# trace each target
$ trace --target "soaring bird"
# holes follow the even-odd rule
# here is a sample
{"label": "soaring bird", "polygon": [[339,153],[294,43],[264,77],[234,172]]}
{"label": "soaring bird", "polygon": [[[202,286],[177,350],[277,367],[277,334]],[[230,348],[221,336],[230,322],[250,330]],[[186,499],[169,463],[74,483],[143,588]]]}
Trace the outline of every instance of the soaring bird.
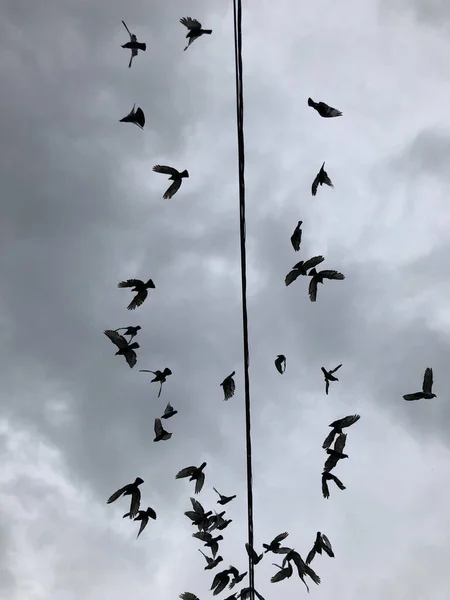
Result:
{"label": "soaring bird", "polygon": [[202,29],[202,25],[197,19],[193,19],[189,17],[184,17],[180,19],[180,23],[187,27],[189,31],[186,36],[189,40],[188,45],[184,49],[185,52],[194,40],[195,41],[199,37],[204,34],[212,34],[212,30],[206,30]]}
{"label": "soaring bird", "polygon": [[280,374],[284,373],[286,369],[286,358],[285,356],[281,354],[282,355],[277,355],[277,357],[275,360],[275,366],[277,370]]}
{"label": "soaring bird", "polygon": [[195,490],[195,494],[199,494],[203,487],[205,479],[205,475],[203,471],[207,464],[208,463],[204,462],[199,466],[201,467],[191,466],[187,467],[179,471],[176,476],[175,479],[185,478],[190,477],[189,481],[196,481]]}
{"label": "soaring bird", "polygon": [[270,581],[273,583],[279,582],[287,578],[290,578],[293,574],[293,568],[290,562],[288,562],[286,567],[283,567],[274,563],[271,563],[275,566],[280,570],[273,576],[272,577]]}
{"label": "soaring bird", "polygon": [[209,516],[212,515],[212,511],[205,512],[205,511],[201,503],[194,498],[190,498],[193,510],[183,513],[191,520],[191,524],[197,526],[200,531],[204,530],[205,532],[209,526]]}
{"label": "soaring bird", "polygon": [[339,381],[339,379],[333,375],[336,371],[342,367],[342,364],[340,364],[335,368],[334,369],[327,371],[324,367],[320,367],[324,375],[326,390],[326,395],[328,395],[330,381]]}
{"label": "soaring bird", "polygon": [[172,371],[168,368],[166,367],[163,371],[157,370],[158,371],[144,370],[139,370],[139,372],[149,372],[155,375],[155,377],[150,381],[153,382],[158,382],[160,383],[160,387],[158,395],[158,399],[160,397],[162,390],[162,386],[164,382],[166,382],[167,377],[171,375]]}
{"label": "soaring bird", "polygon": [[204,557],[207,563],[207,564],[204,569],[207,570],[211,570],[218,566],[219,562],[223,561],[223,557],[219,556],[214,558],[209,557],[205,554],[204,554],[202,550],[198,549],[198,550]]}
{"label": "soaring bird", "polygon": [[[135,516],[134,521],[141,521],[140,529],[137,535],[137,539],[148,524],[150,518],[156,520],[157,516],[155,511],[149,506],[146,511],[139,510],[137,516]],[[130,516],[130,513],[126,513],[123,518]]]}
{"label": "soaring bird", "polygon": [[312,184],[312,195],[314,196],[316,195],[319,184],[321,185],[325,184],[331,187],[335,187],[334,186],[326,171],[324,169],[325,162],[324,162],[320,170],[316,176]]}
{"label": "soaring bird", "polygon": [[232,565],[230,565],[229,569],[229,573],[234,577],[228,586],[230,590],[242,581],[247,574],[247,572],[240,573],[239,570]]}
{"label": "soaring bird", "polygon": [[154,289],[155,285],[152,279],[149,279],[145,284],[142,280],[134,279],[128,279],[130,280],[123,281],[118,284],[118,288],[132,288],[131,291],[137,293],[133,299],[130,303],[127,308],[129,310],[133,310],[142,305],[147,297],[148,293],[147,289]]}
{"label": "soaring bird", "polygon": [[173,182],[163,195],[163,199],[170,199],[173,197],[180,187],[182,182],[182,178],[189,178],[189,174],[187,170],[180,172],[174,168],[169,166],[156,165],[152,168],[154,172],[170,175],[169,180],[172,180]]}
{"label": "soaring bird", "polygon": [[292,283],[301,275],[306,276],[309,270],[315,267],[321,263],[325,260],[323,256],[319,255],[311,258],[306,261],[299,261],[285,277],[285,285],[288,286]]}
{"label": "soaring bird", "polygon": [[166,431],[163,427],[161,421],[161,419],[157,418],[155,418],[154,427],[155,437],[153,441],[156,442],[161,441],[168,440],[172,437],[172,433]]}
{"label": "soaring bird", "polygon": [[360,419],[360,415],[350,415],[335,421],[328,426],[332,428],[332,430],[325,439],[322,448],[327,450],[333,442],[336,435],[341,434],[343,429],[349,427],[355,423]]}
{"label": "soaring bird", "polygon": [[298,223],[290,239],[292,245],[294,249],[294,251],[299,251],[300,249],[301,242],[302,236],[302,231],[301,226],[303,222],[304,221],[298,221]]}
{"label": "soaring bird", "polygon": [[289,536],[288,532],[284,532],[276,536],[270,543],[271,544],[262,544],[265,549],[265,553],[270,552],[272,552],[278,554],[281,547],[280,546],[281,542]]}
{"label": "soaring bird", "polygon": [[250,545],[247,543],[245,543],[245,547],[247,552],[247,555],[252,558],[253,565],[257,565],[263,558],[263,554],[262,552],[259,556],[257,553],[254,548],[250,548]]}
{"label": "soaring bird", "polygon": [[128,514],[131,520],[138,514],[140,504],[141,494],[138,486],[145,482],[138,476],[133,483],[128,484],[121,488],[111,495],[107,502],[109,504],[117,500],[119,497],[129,495],[131,496],[130,510]]}
{"label": "soaring bird", "polygon": [[230,573],[229,568],[225,570],[220,572],[216,574],[213,580],[212,585],[210,589],[213,590],[213,595],[215,596],[221,593],[227,586],[230,582]]}
{"label": "soaring bird", "polygon": [[226,401],[230,399],[234,395],[235,391],[235,383],[233,377],[235,375],[235,371],[233,371],[230,375],[226,377],[220,385],[221,386],[223,387],[224,395],[224,401]]}
{"label": "soaring bird", "polygon": [[300,578],[303,582],[309,593],[309,588],[305,580],[305,576],[308,575],[313,581],[317,585],[321,583],[320,577],[313,571],[311,567],[304,562],[299,553],[292,549],[287,553],[286,553],[282,563],[283,569],[286,565],[286,563],[293,562],[297,568],[298,574]]}
{"label": "soaring bird", "polygon": [[314,267],[308,274],[311,278],[309,286],[309,297],[312,302],[316,302],[317,296],[317,289],[318,283],[323,284],[323,279],[336,280],[344,280],[345,276],[341,273],[334,270],[324,270],[317,272]]}
{"label": "soaring bird", "polygon": [[143,129],[145,124],[145,116],[141,108],[139,106],[135,111],[135,103],[129,114],[127,115],[118,122],[132,123]]}
{"label": "soaring bird", "polygon": [[329,456],[326,461],[324,467],[324,472],[329,472],[337,465],[338,461],[343,459],[348,458],[348,455],[343,453],[346,442],[347,435],[341,432],[335,442],[333,449],[327,449],[326,451]]}
{"label": "soaring bird", "polygon": [[112,330],[105,330],[104,333],[116,346],[119,350],[114,355],[123,355],[131,369],[134,367],[137,361],[137,356],[135,350],[140,347],[136,341],[130,345],[123,336]]}
{"label": "soaring bird", "polygon": [[326,535],[319,531],[316,535],[316,539],[314,543],[313,547],[309,553],[306,560],[306,564],[310,564],[314,558],[316,554],[322,554],[322,549],[329,556],[332,558],[335,556],[330,542]]}
{"label": "soaring bird", "polygon": [[170,403],[169,401],[164,411],[164,413],[161,417],[162,419],[166,419],[170,418],[179,412],[173,408]]}
{"label": "soaring bird", "polygon": [[236,498],[236,495],[228,496],[230,497],[220,494],[218,491],[214,486],[213,489],[219,496],[220,497],[218,501],[217,502],[218,504],[225,505],[231,501],[235,498]]}
{"label": "soaring bird", "polygon": [[125,330],[125,332],[122,336],[130,336],[129,344],[130,342],[131,344],[132,339],[136,336],[139,330],[141,330],[141,326],[129,326],[127,327],[119,328],[115,330],[117,332]]}
{"label": "soaring bird", "polygon": [[425,371],[423,381],[422,390],[423,391],[404,395],[403,398],[407,401],[412,401],[422,399],[426,399],[428,400],[436,397],[436,394],[432,393],[433,379],[433,371],[431,367],[427,367]]}
{"label": "soaring bird", "polygon": [[215,557],[219,549],[219,541],[223,540],[223,536],[221,535],[214,537],[209,532],[203,531],[198,531],[191,535],[200,541],[204,542],[204,546],[209,547],[214,557]]}
{"label": "soaring bird", "polygon": [[138,55],[138,50],[146,51],[146,43],[138,43],[136,35],[132,34],[128,28],[124,21],[122,22],[128,33],[130,37],[130,41],[120,47],[132,50],[131,51],[131,55],[128,67],[130,68],[132,64],[133,58]]}
{"label": "soaring bird", "polygon": [[328,485],[328,481],[331,480],[342,490],[345,490],[346,488],[342,482],[333,474],[329,472],[322,472],[322,492],[324,499],[328,499],[330,495]]}
{"label": "soaring bird", "polygon": [[334,108],[329,106],[323,102],[315,102],[310,98],[308,98],[308,105],[314,108],[318,112],[321,117],[328,118],[342,116],[342,112]]}

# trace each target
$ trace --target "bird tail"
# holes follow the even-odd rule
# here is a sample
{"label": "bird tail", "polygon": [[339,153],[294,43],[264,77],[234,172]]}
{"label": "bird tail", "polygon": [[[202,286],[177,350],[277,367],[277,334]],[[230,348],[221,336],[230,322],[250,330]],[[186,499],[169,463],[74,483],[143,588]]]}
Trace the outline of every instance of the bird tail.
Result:
{"label": "bird tail", "polygon": [[212,30],[203,30],[203,33],[206,34],[212,34]]}
{"label": "bird tail", "polygon": [[315,106],[315,102],[310,98],[308,98],[308,106],[312,106],[313,107]]}
{"label": "bird tail", "polygon": [[187,170],[184,170],[184,171],[180,173],[180,177],[187,177],[188,179],[189,175],[189,174]]}
{"label": "bird tail", "polygon": [[137,47],[139,50],[146,51],[146,43],[137,43]]}

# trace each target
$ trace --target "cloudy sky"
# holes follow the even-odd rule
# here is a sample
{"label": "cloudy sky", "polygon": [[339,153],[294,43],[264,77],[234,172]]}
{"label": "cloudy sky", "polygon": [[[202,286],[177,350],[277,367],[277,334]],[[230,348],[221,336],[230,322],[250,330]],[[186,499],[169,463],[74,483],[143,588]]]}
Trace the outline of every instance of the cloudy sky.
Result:
{"label": "cloudy sky", "polygon": [[[199,497],[206,509],[219,508],[212,487],[238,496],[227,511],[233,520],[220,549],[225,563],[246,570],[246,497],[232,2],[115,0],[105,3],[5,0],[0,9],[1,143],[0,296],[2,386],[0,424],[0,598],[9,600],[148,599],[172,600],[185,590],[207,599],[212,580],[184,512],[189,509],[192,484],[174,479],[178,469],[207,460],[206,485]],[[319,529],[329,536],[337,558],[318,557],[313,564],[323,584],[310,590],[315,599],[445,599],[450,583],[448,484],[450,409],[445,395],[450,355],[449,171],[450,9],[439,0],[309,2],[260,0],[246,5],[243,15],[250,349],[253,420],[255,542],[258,547],[286,529],[289,543],[305,555]],[[331,421],[356,412],[362,419],[348,431],[348,459],[335,469],[348,489],[321,496],[322,443]],[[310,303],[303,278],[286,288],[283,279],[294,263],[315,254],[326,255],[325,267],[345,272],[346,280],[320,285],[317,304]],[[137,525],[121,518],[128,505],[126,499],[106,506],[111,492],[142,476],[142,505],[154,507],[158,515],[136,542]],[[298,578],[271,585],[275,559],[266,558],[256,569],[256,588],[269,600],[279,596],[292,600],[307,592]],[[102,332],[106,329],[141,324],[138,366],[131,371]],[[120,279],[152,277],[157,287],[134,314],[125,310],[132,294],[116,287]],[[168,178],[151,171],[153,164],[170,164],[191,174],[172,201],[162,200]],[[406,404],[401,395],[420,389],[425,366],[434,367],[436,400]],[[169,442],[153,443],[153,422],[169,400],[180,413],[166,423],[173,436]],[[197,41],[184,53],[186,31],[178,21],[183,15],[199,19],[214,34]],[[128,70],[129,53],[119,46],[128,40],[121,19],[148,45]],[[325,120],[307,106],[308,95],[342,110],[343,118]],[[161,394],[138,369],[162,369],[167,366],[173,371]],[[323,160],[336,188],[322,188],[312,199],[310,185]],[[148,118],[145,130],[118,122],[137,102]],[[325,397],[321,368],[341,364],[339,380]],[[219,383],[236,369],[236,396],[225,404]],[[295,254],[288,240],[298,220],[304,220],[302,250]],[[287,373],[279,376],[272,362],[279,353],[287,355]]]}

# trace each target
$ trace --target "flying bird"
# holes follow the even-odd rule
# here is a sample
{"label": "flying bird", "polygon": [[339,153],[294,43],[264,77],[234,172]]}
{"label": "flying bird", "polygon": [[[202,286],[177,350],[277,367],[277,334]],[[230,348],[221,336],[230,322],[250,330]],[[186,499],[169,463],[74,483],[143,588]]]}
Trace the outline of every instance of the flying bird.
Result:
{"label": "flying bird", "polygon": [[169,166],[156,165],[152,168],[154,172],[170,175],[169,180],[172,180],[173,182],[163,195],[163,199],[170,199],[173,197],[180,187],[182,182],[182,178],[189,178],[189,174],[187,170],[180,172],[174,168]]}
{"label": "flying bird", "polygon": [[315,102],[310,98],[308,98],[308,105],[314,108],[318,112],[321,117],[328,118],[342,116],[342,112],[334,108],[329,106],[323,102]]}
{"label": "flying bird", "polygon": [[323,256],[319,255],[311,258],[306,261],[299,261],[285,277],[285,285],[288,286],[292,283],[301,275],[306,276],[309,270],[321,263],[325,260]]}
{"label": "flying bird", "polygon": [[200,531],[191,535],[200,541],[204,542],[204,546],[209,547],[214,557],[215,557],[219,549],[219,541],[223,540],[223,536],[221,535],[214,537],[209,532],[205,531]]}
{"label": "flying bird", "polygon": [[230,573],[229,568],[225,570],[220,572],[216,574],[213,580],[212,585],[210,589],[213,590],[213,595],[215,596],[219,594],[227,587],[230,582]]}
{"label": "flying bird", "polygon": [[[137,516],[135,516],[134,521],[141,521],[140,528],[136,538],[137,539],[148,524],[150,518],[156,520],[157,516],[155,511],[149,506],[146,511],[139,510]],[[130,516],[130,513],[126,513],[123,518]]]}
{"label": "flying bird", "polygon": [[198,549],[198,550],[204,557],[207,562],[207,564],[204,569],[207,570],[211,570],[218,566],[218,564],[224,559],[220,556],[219,556],[215,558],[208,557],[202,550]]}
{"label": "flying bird", "polygon": [[130,303],[127,308],[129,310],[133,310],[142,305],[147,297],[149,288],[155,289],[155,285],[152,279],[149,279],[145,284],[143,281],[136,279],[128,279],[130,280],[123,281],[118,284],[118,288],[132,288],[131,291],[137,293],[133,299]]}
{"label": "flying bird", "polygon": [[144,370],[139,370],[139,372],[149,372],[155,375],[155,377],[150,381],[153,382],[158,382],[160,383],[160,387],[158,395],[158,399],[160,397],[162,390],[162,386],[164,382],[166,382],[167,377],[171,375],[172,371],[168,368],[166,367],[163,371],[157,370],[158,371]]}
{"label": "flying bird", "polygon": [[327,449],[326,451],[329,456],[326,461],[324,467],[324,472],[329,472],[337,465],[338,461],[343,459],[348,458],[348,455],[343,453],[346,442],[347,435],[341,432],[335,442],[333,449]]}
{"label": "flying bird", "polygon": [[132,50],[131,51],[131,55],[128,67],[130,68],[132,64],[133,58],[138,55],[138,50],[146,51],[146,43],[138,43],[136,35],[132,34],[128,28],[124,21],[122,22],[128,33],[130,37],[130,41],[120,47]]}
{"label": "flying bird", "polygon": [[235,375],[235,371],[233,371],[230,375],[226,377],[220,385],[221,386],[223,387],[224,395],[224,401],[226,401],[230,399],[234,395],[235,391],[235,383],[233,377]]}
{"label": "flying bird", "polygon": [[131,369],[134,367],[137,361],[137,356],[135,350],[140,347],[136,341],[130,345],[123,336],[112,330],[105,330],[104,333],[116,346],[119,350],[114,355],[123,355]]}
{"label": "flying bird", "polygon": [[309,593],[309,588],[305,580],[305,576],[308,575],[313,581],[317,585],[319,585],[321,581],[319,576],[313,571],[311,567],[304,562],[299,553],[292,549],[285,555],[282,565],[283,569],[291,560],[297,568],[298,574],[300,578],[306,587]]}
{"label": "flying bird", "polygon": [[263,546],[265,549],[265,553],[270,552],[277,553],[275,554],[279,553],[280,547],[281,542],[289,536],[288,532],[284,532],[276,536],[270,543],[271,544],[264,544],[263,542]]}
{"label": "flying bird", "polygon": [[168,440],[172,437],[172,433],[167,432],[163,427],[161,421],[161,419],[157,418],[155,418],[154,427],[155,437],[153,441],[156,442],[161,441]]}
{"label": "flying bird", "polygon": [[180,594],[179,597],[182,600],[199,600],[199,598],[194,594],[190,592],[184,592]]}
{"label": "flying bird", "polygon": [[209,517],[207,530],[210,532],[218,528],[218,526],[224,522],[223,516],[224,516],[226,511],[222,511],[222,512],[218,514],[215,510],[215,514]]}
{"label": "flying bird", "polygon": [[281,581],[287,578],[290,578],[293,574],[293,568],[290,562],[288,562],[286,567],[283,567],[274,563],[271,563],[275,566],[280,570],[270,579],[271,583],[276,583]]}
{"label": "flying bird", "polygon": [[282,355],[277,355],[277,357],[275,360],[275,366],[277,370],[280,374],[284,373],[286,369],[286,358],[285,356],[281,354]]}
{"label": "flying bird", "polygon": [[207,464],[208,463],[204,462],[199,466],[201,467],[191,466],[187,467],[179,471],[176,476],[175,479],[185,478],[190,477],[189,481],[196,481],[195,490],[195,494],[199,494],[203,487],[205,479],[205,475],[203,471]]}
{"label": "flying bird", "polygon": [[129,114],[123,118],[118,122],[132,123],[136,125],[143,130],[145,123],[145,116],[141,108],[139,106],[135,111],[135,103]]}
{"label": "flying bird", "polygon": [[205,511],[201,503],[194,498],[190,498],[193,509],[192,511],[187,511],[184,513],[192,522],[191,524],[198,527],[199,531],[208,529],[210,521],[209,520],[209,516],[212,515],[212,511],[205,512]]}
{"label": "flying bird", "polygon": [[119,328],[115,330],[117,332],[125,330],[123,336],[130,336],[129,344],[137,334],[140,329],[141,331],[141,326],[129,326],[127,327]]}
{"label": "flying bird", "polygon": [[423,381],[422,390],[423,391],[404,395],[403,398],[407,401],[412,401],[422,399],[426,399],[428,400],[436,397],[436,394],[432,393],[433,379],[433,371],[431,367],[427,367],[425,371]]}
{"label": "flying bird", "polygon": [[309,553],[306,560],[306,564],[310,564],[314,558],[316,554],[322,554],[322,550],[326,552],[332,559],[335,556],[330,542],[325,534],[323,534],[319,531],[316,536],[316,539],[314,543],[313,547]]}
{"label": "flying bird", "polygon": [[228,586],[230,590],[238,584],[244,579],[247,574],[247,572],[240,573],[238,569],[231,565],[230,565],[229,569],[229,573],[234,577]]}
{"label": "flying bird", "polygon": [[189,29],[189,30],[186,36],[189,40],[188,45],[184,49],[185,52],[194,40],[195,41],[199,37],[204,34],[212,34],[212,30],[206,30],[202,29],[202,25],[197,19],[193,19],[189,17],[184,17],[180,19],[180,23]]}
{"label": "flying bird", "polygon": [[213,490],[218,494],[220,498],[217,502],[219,504],[224,505],[228,503],[234,499],[235,497],[236,499],[236,495],[229,496],[221,495],[215,487],[213,487]]}
{"label": "flying bird", "polygon": [[328,499],[330,495],[328,485],[328,481],[333,481],[341,490],[345,490],[346,488],[342,482],[333,474],[329,472],[322,472],[322,492],[324,499]]}
{"label": "flying bird", "polygon": [[325,383],[326,388],[325,386],[326,395],[328,395],[330,381],[339,381],[339,379],[333,375],[336,371],[342,367],[342,364],[340,364],[335,368],[334,369],[327,371],[324,367],[320,367],[324,375]]}
{"label": "flying bird", "polygon": [[326,438],[322,446],[323,449],[328,449],[333,442],[336,435],[341,434],[343,429],[349,427],[355,423],[360,419],[360,415],[350,415],[335,421],[328,426],[332,428],[332,430]]}
{"label": "flying bird", "polygon": [[128,514],[131,520],[138,514],[140,504],[141,494],[138,486],[145,482],[138,476],[133,483],[128,484],[121,488],[111,495],[107,502],[109,504],[117,500],[119,497],[129,495],[131,496],[130,510]]}
{"label": "flying bird", "polygon": [[167,419],[172,417],[173,416],[179,412],[173,408],[170,403],[169,401],[168,403],[161,418],[163,419]]}
{"label": "flying bird", "polygon": [[324,162],[320,170],[316,176],[312,184],[312,195],[316,197],[317,190],[320,183],[321,187],[324,183],[325,184],[333,188],[334,186],[326,171],[324,169],[325,162]]}
{"label": "flying bird", "polygon": [[248,556],[252,558],[253,565],[257,565],[263,558],[264,554],[262,552],[259,556],[257,553],[254,549],[255,548],[250,548],[249,544],[247,543],[246,542],[245,546]]}
{"label": "flying bird", "polygon": [[336,280],[344,280],[345,276],[341,273],[334,270],[324,270],[317,272],[314,267],[308,274],[311,278],[309,286],[309,297],[312,302],[316,302],[317,296],[317,289],[318,283],[323,284],[323,279]]}
{"label": "flying bird", "polygon": [[298,223],[290,239],[292,245],[294,249],[294,251],[299,251],[300,249],[301,242],[302,236],[302,231],[301,226],[303,222],[304,221],[298,221]]}

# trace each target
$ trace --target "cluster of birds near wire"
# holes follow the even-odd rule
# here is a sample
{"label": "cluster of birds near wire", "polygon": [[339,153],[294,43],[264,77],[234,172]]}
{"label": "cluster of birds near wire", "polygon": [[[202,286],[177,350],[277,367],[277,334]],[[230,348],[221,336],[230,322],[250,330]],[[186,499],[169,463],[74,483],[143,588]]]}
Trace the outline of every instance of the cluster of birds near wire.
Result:
{"label": "cluster of birds near wire", "polygon": [[[288,536],[288,532],[277,535],[269,544],[263,544],[263,550],[260,554],[246,543],[246,550],[254,566],[258,565],[266,554],[270,553],[280,557],[281,564],[272,563],[278,569],[271,579],[272,584],[291,577],[295,569],[308,591],[307,576],[316,584],[320,584],[320,578],[310,566],[316,554],[326,553],[329,557],[335,557],[330,541],[324,533],[318,531],[312,548],[304,561],[296,549],[280,545]],[[192,510],[186,510],[185,515],[198,530],[191,535],[201,542],[211,556],[200,550],[206,562],[205,570],[215,570],[224,559],[219,552],[219,546],[224,537],[221,533],[233,521],[227,517],[226,512],[206,511],[196,498],[191,497]],[[331,430],[322,445],[328,456],[322,471],[322,494],[327,500],[330,496],[328,484],[332,480],[340,490],[344,490],[346,486],[332,472],[339,462],[349,456],[344,451],[348,435],[342,431],[360,420],[360,415],[349,415],[330,424]],[[337,271],[328,269],[317,271],[316,267],[326,259],[320,255],[296,263],[284,279],[288,287],[301,275],[310,277],[308,293],[311,302],[316,302],[318,284],[328,280],[344,280],[344,275]],[[124,496],[131,496],[129,511],[122,516],[140,522],[138,538],[151,519],[155,520],[158,516],[152,507],[140,511],[141,495],[140,487],[145,481],[138,476],[134,482],[123,486],[111,495],[107,503],[112,503]],[[124,357],[131,369],[136,365],[139,343],[133,341],[142,327],[138,325],[103,331],[117,348],[116,354]],[[246,577],[247,572],[241,572],[231,564],[228,569],[216,572],[211,587],[214,596],[227,589],[232,590]],[[118,288],[127,288],[136,293],[127,307],[130,311],[141,306],[147,298],[149,289],[156,289],[153,280],[129,279],[118,284]],[[163,199],[171,199],[179,189],[183,178],[190,177],[187,170],[179,171],[169,166],[155,165],[153,171],[168,175],[173,182],[164,194]],[[199,494],[204,488],[206,461],[198,466],[189,466],[182,469],[175,475],[176,479],[186,478],[195,483],[194,494]],[[168,441],[173,434],[165,430],[162,421],[173,417],[178,413],[169,402],[161,416],[154,421],[155,442]],[[188,29],[186,50],[197,38],[213,31],[204,29],[198,20],[185,16],[179,20]],[[432,368],[426,368],[421,392],[404,395],[406,401],[434,398]],[[139,51],[146,51],[146,44],[138,42],[136,35],[131,33],[123,20],[122,22],[131,39],[121,47],[131,50],[129,68]],[[309,98],[307,103],[323,118],[340,117],[342,113],[322,102],[316,102]],[[140,372],[152,373],[154,377],[151,381],[159,384],[158,399],[161,394],[163,385],[172,372],[169,367],[159,370],[140,369]],[[120,121],[133,123],[143,129],[146,120],[142,108],[134,106],[130,113]],[[319,185],[334,186],[325,169],[323,163],[312,184],[312,195],[316,196]],[[234,371],[221,382],[225,402],[234,396],[235,390]],[[246,600],[254,593],[259,600],[265,600],[258,592],[244,586],[240,591],[233,592],[226,600]],[[328,396],[330,383],[339,380],[334,374],[342,367],[341,363],[333,369],[321,368],[325,382],[325,392]],[[291,244],[296,252],[300,251],[303,221],[299,221],[291,237]],[[286,371],[286,357],[281,353],[275,360],[275,366],[280,375]],[[219,497],[217,503],[224,506],[232,501],[237,495],[225,496],[212,487]],[[189,591],[179,595],[182,600],[198,600],[197,596]]]}

